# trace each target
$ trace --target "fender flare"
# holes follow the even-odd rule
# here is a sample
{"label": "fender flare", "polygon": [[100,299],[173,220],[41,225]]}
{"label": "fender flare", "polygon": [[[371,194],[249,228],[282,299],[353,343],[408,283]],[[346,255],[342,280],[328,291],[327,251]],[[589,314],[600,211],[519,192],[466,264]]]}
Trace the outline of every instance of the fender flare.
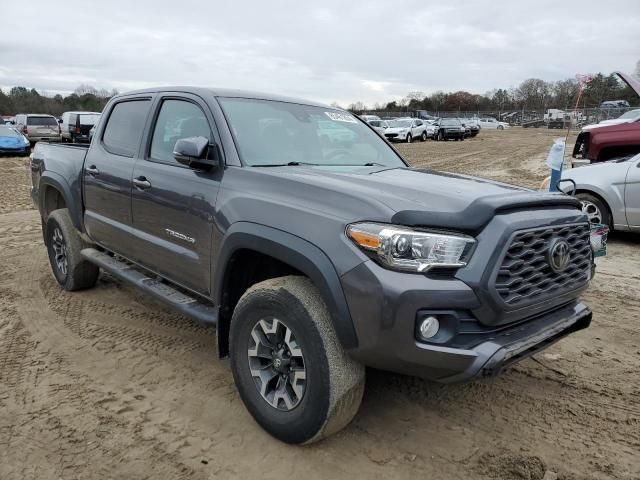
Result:
{"label": "fender flare", "polygon": [[[229,262],[235,252],[241,249],[249,249],[267,255],[293,267],[308,276],[318,289],[329,310],[334,328],[344,349],[356,348],[359,343],[339,277],[333,264],[327,255],[315,245],[301,238],[287,232],[251,222],[236,222],[227,230],[216,262],[212,291],[215,304],[221,305],[225,278]],[[222,347],[228,336],[228,326],[219,322],[217,330],[219,351],[223,356],[227,350]]]}
{"label": "fender flare", "polygon": [[44,171],[41,177],[38,186],[38,207],[41,217],[45,209],[45,203],[46,195],[43,194],[45,187],[50,187],[55,189],[62,195],[74,226],[79,232],[84,232],[82,220],[82,213],[81,209],[74,200],[70,185],[64,177],[52,171]]}

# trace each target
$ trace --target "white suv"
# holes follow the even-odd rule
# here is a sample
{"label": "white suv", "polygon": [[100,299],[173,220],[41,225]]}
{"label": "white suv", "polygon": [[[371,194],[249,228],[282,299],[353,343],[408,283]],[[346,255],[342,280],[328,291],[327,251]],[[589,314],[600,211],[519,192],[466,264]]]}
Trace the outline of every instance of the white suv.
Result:
{"label": "white suv", "polygon": [[388,120],[387,123],[388,127],[384,133],[385,138],[390,141],[404,141],[410,144],[415,138],[424,141],[428,138],[427,128],[423,120],[410,118],[400,118],[393,120]]}
{"label": "white suv", "polygon": [[479,118],[478,121],[481,129],[494,129],[503,130],[510,127],[508,123],[502,122],[497,121],[496,119],[491,117],[487,118]]}

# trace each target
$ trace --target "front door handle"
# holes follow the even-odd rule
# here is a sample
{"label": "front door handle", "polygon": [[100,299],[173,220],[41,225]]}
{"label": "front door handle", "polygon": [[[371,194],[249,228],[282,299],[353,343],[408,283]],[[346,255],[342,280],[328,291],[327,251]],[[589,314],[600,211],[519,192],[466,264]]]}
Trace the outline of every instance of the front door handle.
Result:
{"label": "front door handle", "polygon": [[88,166],[90,167],[85,168],[85,172],[90,175],[92,176],[96,176],[99,175],[100,172],[99,171],[95,165]]}
{"label": "front door handle", "polygon": [[151,188],[151,184],[143,175],[139,177],[133,179],[133,183],[136,187],[137,188],[141,190],[145,190]]}

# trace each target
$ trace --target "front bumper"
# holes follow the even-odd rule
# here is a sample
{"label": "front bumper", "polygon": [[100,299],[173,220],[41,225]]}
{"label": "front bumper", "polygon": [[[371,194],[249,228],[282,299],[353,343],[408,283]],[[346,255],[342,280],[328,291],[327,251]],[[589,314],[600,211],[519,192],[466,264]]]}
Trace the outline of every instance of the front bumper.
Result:
{"label": "front bumper", "polygon": [[397,141],[402,140],[402,141],[406,140],[407,136],[409,132],[399,132],[397,133],[385,134],[385,137],[390,141]]}
{"label": "front bumper", "polygon": [[27,137],[28,139],[31,143],[35,143],[39,141],[56,142],[61,142],[62,140],[62,136],[60,135],[46,136],[31,135]]}
{"label": "front bumper", "polygon": [[30,152],[30,145],[28,145],[23,148],[4,148],[0,147],[0,154],[11,155],[28,155]]}
{"label": "front bumper", "polygon": [[[367,366],[447,383],[467,381],[477,377],[496,375],[506,366],[538,352],[566,336],[589,326],[592,314],[586,306],[575,299],[542,313],[507,324],[497,325],[480,324],[470,312],[482,305],[474,291],[460,279],[421,275],[409,275],[384,269],[372,261],[367,261],[342,276],[342,283],[359,341],[358,347],[349,352],[351,356]],[[428,343],[417,340],[415,334],[418,315],[425,310],[451,315],[454,333],[445,343]]]}
{"label": "front bumper", "polygon": [[442,131],[445,138],[463,138],[466,132],[458,130],[454,130],[441,129],[440,131]]}

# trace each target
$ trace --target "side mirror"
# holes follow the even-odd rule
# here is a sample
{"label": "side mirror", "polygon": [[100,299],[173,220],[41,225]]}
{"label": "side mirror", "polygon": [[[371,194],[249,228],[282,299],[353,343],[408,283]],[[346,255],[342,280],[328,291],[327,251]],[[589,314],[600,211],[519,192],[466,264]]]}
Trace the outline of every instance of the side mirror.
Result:
{"label": "side mirror", "polygon": [[220,162],[217,146],[204,137],[199,136],[195,137],[189,137],[180,139],[175,143],[173,154],[177,162],[195,169],[207,170],[219,166]]}

